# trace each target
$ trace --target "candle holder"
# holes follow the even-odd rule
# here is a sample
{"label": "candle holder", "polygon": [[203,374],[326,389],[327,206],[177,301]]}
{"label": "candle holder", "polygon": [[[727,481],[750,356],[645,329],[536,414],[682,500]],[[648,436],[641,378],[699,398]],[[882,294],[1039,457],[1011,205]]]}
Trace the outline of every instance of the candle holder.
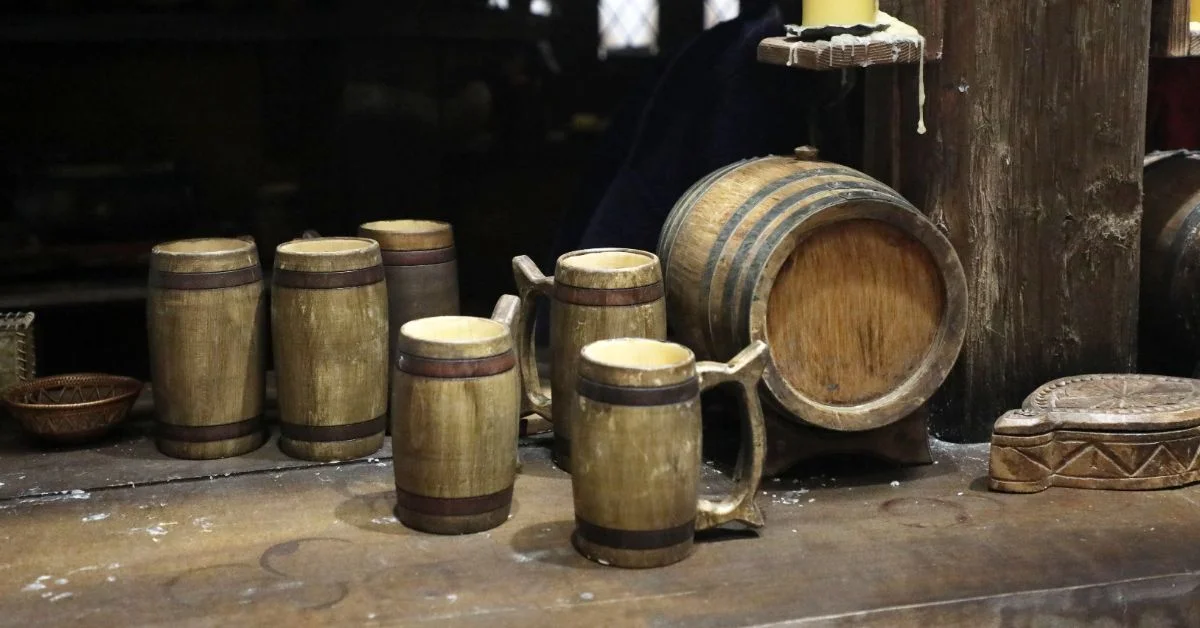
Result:
{"label": "candle holder", "polygon": [[876,15],[876,22],[872,24],[833,26],[808,26],[790,27],[787,36],[766,38],[759,44],[757,57],[760,62],[812,70],[830,70],[860,67],[920,63],[925,55],[925,38],[916,29],[880,10]]}

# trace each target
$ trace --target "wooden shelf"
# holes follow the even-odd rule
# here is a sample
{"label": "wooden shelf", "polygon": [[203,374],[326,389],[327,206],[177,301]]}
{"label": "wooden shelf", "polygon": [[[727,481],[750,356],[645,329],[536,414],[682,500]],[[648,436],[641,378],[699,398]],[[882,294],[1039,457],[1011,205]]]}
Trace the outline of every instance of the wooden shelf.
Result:
{"label": "wooden shelf", "polygon": [[[129,424],[109,441],[66,451],[35,451],[25,441],[0,437],[0,504],[10,557],[0,575],[0,603],[12,625],[425,625],[502,626],[640,624],[671,625],[986,625],[1093,621],[1100,616],[1187,626],[1194,615],[1200,561],[1194,548],[1200,487],[1141,492],[1069,490],[1031,495],[989,493],[978,479],[987,475],[988,446],[933,443],[936,465],[767,481],[757,496],[769,524],[756,534],[731,529],[703,533],[692,557],[664,570],[622,570],[591,563],[572,548],[572,479],[551,465],[545,441],[523,439],[512,519],[489,532],[460,536],[427,535],[404,528],[393,518],[395,484],[388,446],[367,459],[331,464],[294,462],[280,454],[274,442],[240,458],[204,461],[173,460],[156,452],[150,440]],[[705,493],[724,493],[729,478],[706,464],[701,481]]]}
{"label": "wooden shelf", "polygon": [[759,44],[757,57],[760,62],[812,70],[827,70],[884,65],[911,64],[919,62],[926,53],[926,39],[912,27],[881,11],[880,22],[891,24],[887,30],[865,36],[839,35],[826,40],[808,42],[792,37],[773,37],[765,39]]}
{"label": "wooden shelf", "polygon": [[449,13],[413,13],[405,11],[355,12],[327,12],[310,11],[293,14],[280,14],[261,12],[233,13],[108,13],[73,15],[7,15],[0,19],[0,43],[106,43],[163,41],[172,42],[242,42],[345,39],[380,37],[468,40],[534,40],[547,34],[549,18],[503,12]]}

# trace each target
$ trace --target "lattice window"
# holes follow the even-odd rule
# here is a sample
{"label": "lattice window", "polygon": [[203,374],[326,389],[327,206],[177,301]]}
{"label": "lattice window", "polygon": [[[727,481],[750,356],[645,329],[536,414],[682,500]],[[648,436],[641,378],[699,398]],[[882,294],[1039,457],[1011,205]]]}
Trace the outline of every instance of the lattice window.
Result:
{"label": "lattice window", "polygon": [[600,57],[604,58],[611,52],[623,50],[634,50],[647,52],[653,54],[657,53],[659,10],[659,0],[599,0]]}
{"label": "lattice window", "polygon": [[721,22],[735,18],[740,12],[740,0],[705,0],[704,5],[704,27],[707,29]]}

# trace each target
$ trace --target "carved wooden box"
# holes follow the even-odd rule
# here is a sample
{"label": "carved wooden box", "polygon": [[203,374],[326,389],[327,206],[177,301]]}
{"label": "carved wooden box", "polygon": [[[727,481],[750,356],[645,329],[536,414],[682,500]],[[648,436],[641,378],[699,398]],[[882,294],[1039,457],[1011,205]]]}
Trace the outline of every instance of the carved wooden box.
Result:
{"label": "carved wooden box", "polygon": [[1041,491],[1051,486],[1097,489],[1140,490],[1173,487],[1200,481],[1200,458],[1196,455],[1200,441],[1200,380],[1148,375],[1084,375],[1051,381],[1027,397],[1021,409],[1005,413],[994,426],[991,444],[989,487],[995,491],[1027,493]]}
{"label": "carved wooden box", "polygon": [[34,313],[0,313],[0,393],[17,384],[32,379],[35,371],[33,325]]}

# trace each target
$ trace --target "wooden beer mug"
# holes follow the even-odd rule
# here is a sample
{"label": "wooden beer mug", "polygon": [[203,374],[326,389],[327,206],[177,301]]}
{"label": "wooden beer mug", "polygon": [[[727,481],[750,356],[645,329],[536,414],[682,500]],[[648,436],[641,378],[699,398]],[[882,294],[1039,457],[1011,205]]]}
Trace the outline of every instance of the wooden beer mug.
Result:
{"label": "wooden beer mug", "polygon": [[[610,338],[637,337],[666,340],[667,323],[661,267],[657,256],[644,251],[612,248],[583,250],[565,254],[558,259],[554,277],[545,277],[527,255],[513,259],[514,273],[522,304],[513,332],[520,354],[521,376],[530,409],[553,423],[555,437],[553,455],[555,465],[571,473],[571,442],[574,420],[578,405],[575,387],[580,350],[589,343]],[[535,356],[533,332],[535,298],[539,293],[550,299],[551,390],[547,393],[541,385]]]}
{"label": "wooden beer mug", "polygon": [[[763,515],[754,500],[761,478],[766,446],[764,421],[757,391],[767,360],[767,345],[758,340],[727,363],[697,362],[691,350],[677,344],[646,339],[622,339],[593,342],[582,349],[578,380],[579,410],[574,427],[574,470],[572,476],[576,521],[572,542],[584,557],[605,564],[629,568],[661,567],[683,560],[692,552],[694,532],[737,520],[755,528],[764,525]],[[698,498],[701,469],[701,391],[726,382],[738,383],[746,410],[733,494],[718,502]]]}
{"label": "wooden beer mug", "polygon": [[438,534],[468,534],[500,526],[509,516],[516,473],[520,399],[519,375],[509,327],[501,322],[475,317],[444,316],[414,320],[404,325],[399,332],[391,406],[394,470],[397,493],[396,518],[410,528]]}
{"label": "wooden beer mug", "polygon": [[279,448],[290,457],[318,461],[346,460],[371,455],[383,445],[387,414],[388,378],[387,356],[388,346],[387,297],[379,245],[373,240],[357,238],[316,238],[291,241],[277,246],[272,284],[271,314],[280,417]]}

